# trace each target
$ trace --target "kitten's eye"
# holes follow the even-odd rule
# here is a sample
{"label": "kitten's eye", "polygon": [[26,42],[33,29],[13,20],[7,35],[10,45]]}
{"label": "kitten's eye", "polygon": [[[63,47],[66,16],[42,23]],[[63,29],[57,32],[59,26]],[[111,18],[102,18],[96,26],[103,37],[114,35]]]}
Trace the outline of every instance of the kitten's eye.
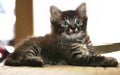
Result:
{"label": "kitten's eye", "polygon": [[80,20],[76,20],[76,24],[77,26],[81,26],[83,24]]}
{"label": "kitten's eye", "polygon": [[68,27],[69,25],[67,21],[65,21],[64,23],[63,21],[62,27]]}

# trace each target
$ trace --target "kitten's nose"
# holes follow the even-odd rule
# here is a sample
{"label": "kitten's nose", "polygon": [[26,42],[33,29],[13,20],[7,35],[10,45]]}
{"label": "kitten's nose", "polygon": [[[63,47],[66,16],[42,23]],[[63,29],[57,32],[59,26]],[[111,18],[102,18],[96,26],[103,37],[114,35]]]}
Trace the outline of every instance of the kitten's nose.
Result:
{"label": "kitten's nose", "polygon": [[78,31],[78,29],[76,28],[74,29],[70,29],[69,32],[72,33],[77,33]]}
{"label": "kitten's nose", "polygon": [[70,25],[70,27],[72,30],[76,29],[76,26],[74,25]]}
{"label": "kitten's nose", "polygon": [[78,28],[74,25],[70,25],[70,28],[69,33],[77,33],[78,32]]}

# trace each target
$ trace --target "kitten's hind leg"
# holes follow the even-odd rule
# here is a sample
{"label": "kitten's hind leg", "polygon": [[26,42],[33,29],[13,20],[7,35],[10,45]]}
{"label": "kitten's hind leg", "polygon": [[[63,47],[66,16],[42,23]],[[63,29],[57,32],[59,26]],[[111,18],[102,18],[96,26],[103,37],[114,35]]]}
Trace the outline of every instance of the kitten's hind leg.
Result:
{"label": "kitten's hind leg", "polygon": [[43,65],[43,61],[41,57],[41,53],[40,55],[41,51],[39,50],[30,50],[27,52],[26,53],[23,58],[24,59],[20,61],[22,62],[24,66],[29,66],[42,67]]}
{"label": "kitten's hind leg", "polygon": [[8,66],[22,66],[22,65],[21,61],[17,60],[15,60],[12,58],[8,58],[6,59],[4,64]]}
{"label": "kitten's hind leg", "polygon": [[26,58],[22,61],[23,65],[28,66],[29,66],[42,67],[43,65],[43,61],[40,56],[38,57],[39,56],[36,56],[32,57],[28,57]]}
{"label": "kitten's hind leg", "polygon": [[43,59],[42,61],[41,56],[35,56],[34,53],[25,52],[27,53],[23,56],[16,57],[18,56],[14,57],[16,54],[14,53],[8,56],[8,58],[6,59],[4,64],[10,66],[29,66],[42,67],[43,65]]}

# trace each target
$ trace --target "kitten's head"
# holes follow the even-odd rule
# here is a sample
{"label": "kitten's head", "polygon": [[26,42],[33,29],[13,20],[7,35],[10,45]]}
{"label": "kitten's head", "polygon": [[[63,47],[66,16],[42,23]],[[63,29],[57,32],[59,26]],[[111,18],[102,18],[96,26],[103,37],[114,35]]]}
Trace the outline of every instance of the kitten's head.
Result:
{"label": "kitten's head", "polygon": [[52,33],[58,34],[63,36],[68,39],[71,39],[82,38],[86,33],[87,17],[86,14],[86,5],[87,4],[83,3],[81,5],[76,8],[76,10],[61,11],[61,10],[54,6],[51,6],[50,10],[51,14],[51,19],[50,17],[51,22],[52,26],[51,24],[52,29]]}

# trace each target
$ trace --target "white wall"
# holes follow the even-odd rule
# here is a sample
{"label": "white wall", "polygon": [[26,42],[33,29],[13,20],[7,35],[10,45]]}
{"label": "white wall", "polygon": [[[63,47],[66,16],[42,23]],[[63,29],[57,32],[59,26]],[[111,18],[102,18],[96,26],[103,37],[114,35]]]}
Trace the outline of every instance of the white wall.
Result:
{"label": "white wall", "polygon": [[11,40],[14,38],[14,26],[16,18],[14,14],[14,9],[15,11],[14,7],[15,9],[15,1],[17,0],[0,0],[0,38],[1,42],[3,40],[8,40],[6,41]]}
{"label": "white wall", "polygon": [[86,2],[87,6],[88,20],[88,32],[94,45],[98,45],[102,44],[111,43],[120,42],[120,26],[119,28],[120,24],[120,4],[119,0],[33,0],[33,4],[34,12],[33,10],[34,16],[34,35],[37,36],[41,35],[45,35],[45,34],[50,32],[50,22],[49,17],[50,19],[50,14],[49,9],[51,5],[54,5],[61,9],[61,10],[74,9],[78,6],[83,2]]}

